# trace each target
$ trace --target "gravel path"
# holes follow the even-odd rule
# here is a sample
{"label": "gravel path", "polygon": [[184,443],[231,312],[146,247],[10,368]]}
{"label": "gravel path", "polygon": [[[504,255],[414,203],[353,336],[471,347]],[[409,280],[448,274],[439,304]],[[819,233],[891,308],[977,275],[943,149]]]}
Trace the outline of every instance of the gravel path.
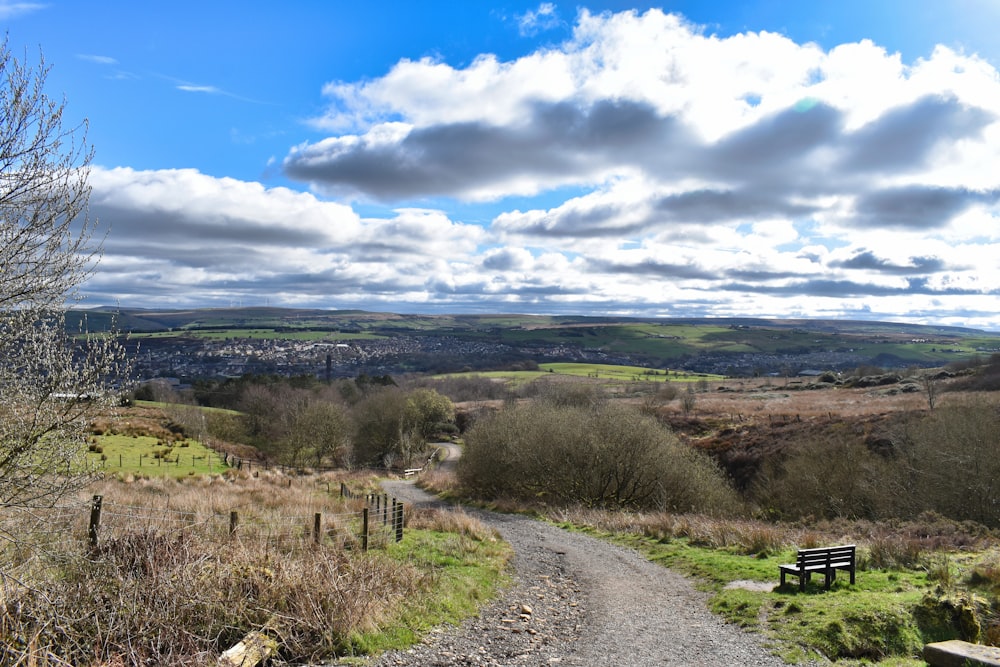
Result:
{"label": "gravel path", "polygon": [[[626,665],[636,667],[659,665],[755,665],[779,667],[785,663],[765,650],[761,638],[725,623],[706,610],[707,595],[694,589],[686,578],[642,558],[637,552],[523,517],[475,510],[465,510],[497,529],[514,548],[514,584],[460,627],[441,628],[413,649],[388,653],[369,663],[375,667],[406,666],[449,667],[453,666]],[[417,504],[438,502],[433,497],[407,482],[385,482],[385,491],[398,499]]]}

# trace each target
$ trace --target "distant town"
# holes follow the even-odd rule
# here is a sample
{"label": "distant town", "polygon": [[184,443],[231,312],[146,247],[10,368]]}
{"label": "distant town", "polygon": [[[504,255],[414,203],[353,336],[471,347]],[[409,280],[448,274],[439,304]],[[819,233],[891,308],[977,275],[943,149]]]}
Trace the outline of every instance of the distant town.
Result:
{"label": "distant town", "polygon": [[[486,319],[425,318],[409,321],[400,316],[350,320],[350,329],[329,321],[301,323],[302,313],[287,314],[271,309],[266,320],[253,321],[244,311],[229,325],[171,327],[154,335],[148,330],[132,337],[129,343],[137,379],[172,378],[185,383],[199,379],[240,377],[247,374],[304,375],[330,379],[345,377],[462,372],[530,368],[542,362],[579,362],[627,365],[738,377],[815,375],[827,371],[843,372],[866,366],[892,368],[940,366],[972,355],[988,356],[1000,351],[1000,336],[969,330],[867,323],[815,323],[763,321],[753,323],[642,321],[577,318],[567,322],[523,318],[500,325]],[[296,321],[296,326],[280,326],[287,321]]]}

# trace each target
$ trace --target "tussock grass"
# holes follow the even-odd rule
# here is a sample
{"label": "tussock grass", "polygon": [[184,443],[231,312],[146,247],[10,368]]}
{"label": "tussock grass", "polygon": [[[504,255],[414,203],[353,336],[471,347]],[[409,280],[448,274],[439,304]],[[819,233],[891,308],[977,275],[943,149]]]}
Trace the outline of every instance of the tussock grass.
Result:
{"label": "tussock grass", "polygon": [[[383,548],[362,553],[351,522],[360,501],[339,499],[340,476],[287,477],[279,474],[243,475],[235,473],[184,479],[134,477],[127,482],[107,481],[91,490],[103,496],[105,509],[97,548],[87,544],[87,497],[46,515],[3,512],[0,522],[0,664],[45,666],[154,664],[167,665],[213,664],[218,655],[252,631],[265,631],[279,642],[278,664],[301,664],[413,642],[421,609],[439,607],[429,618],[445,622],[473,612],[477,601],[489,596],[498,583],[509,553],[492,532],[470,516],[439,511],[414,515],[402,543],[381,541]],[[314,511],[328,517],[320,545],[309,534]],[[231,536],[226,522],[217,522],[233,508],[240,509],[239,529]],[[375,483],[373,478],[358,476],[348,482],[357,492]],[[459,563],[454,572],[440,570],[447,563]]]}

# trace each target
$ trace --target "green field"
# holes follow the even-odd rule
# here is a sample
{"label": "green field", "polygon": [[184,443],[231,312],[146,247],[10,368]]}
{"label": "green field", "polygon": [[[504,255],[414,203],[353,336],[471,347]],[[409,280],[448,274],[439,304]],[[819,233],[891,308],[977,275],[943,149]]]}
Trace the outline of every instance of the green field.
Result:
{"label": "green field", "polygon": [[201,474],[220,473],[227,468],[218,454],[197,441],[189,439],[169,444],[153,436],[99,435],[91,437],[92,443],[87,455],[88,462],[97,469],[110,473],[161,475],[176,477]]}
{"label": "green field", "polygon": [[693,373],[683,371],[665,370],[634,366],[580,363],[544,363],[538,365],[539,370],[521,371],[510,370],[445,374],[437,377],[458,377],[464,375],[506,380],[519,385],[537,379],[555,376],[565,376],[596,379],[617,382],[692,382],[702,380],[714,380],[723,379],[720,375]]}

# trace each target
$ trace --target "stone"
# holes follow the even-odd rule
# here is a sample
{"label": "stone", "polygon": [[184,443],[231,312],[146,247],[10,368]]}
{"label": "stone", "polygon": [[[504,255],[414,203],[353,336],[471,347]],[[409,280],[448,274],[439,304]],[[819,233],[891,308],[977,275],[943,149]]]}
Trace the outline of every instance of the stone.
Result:
{"label": "stone", "polygon": [[928,644],[923,649],[923,659],[933,667],[1000,667],[1000,648],[969,643],[961,640],[950,640]]}

